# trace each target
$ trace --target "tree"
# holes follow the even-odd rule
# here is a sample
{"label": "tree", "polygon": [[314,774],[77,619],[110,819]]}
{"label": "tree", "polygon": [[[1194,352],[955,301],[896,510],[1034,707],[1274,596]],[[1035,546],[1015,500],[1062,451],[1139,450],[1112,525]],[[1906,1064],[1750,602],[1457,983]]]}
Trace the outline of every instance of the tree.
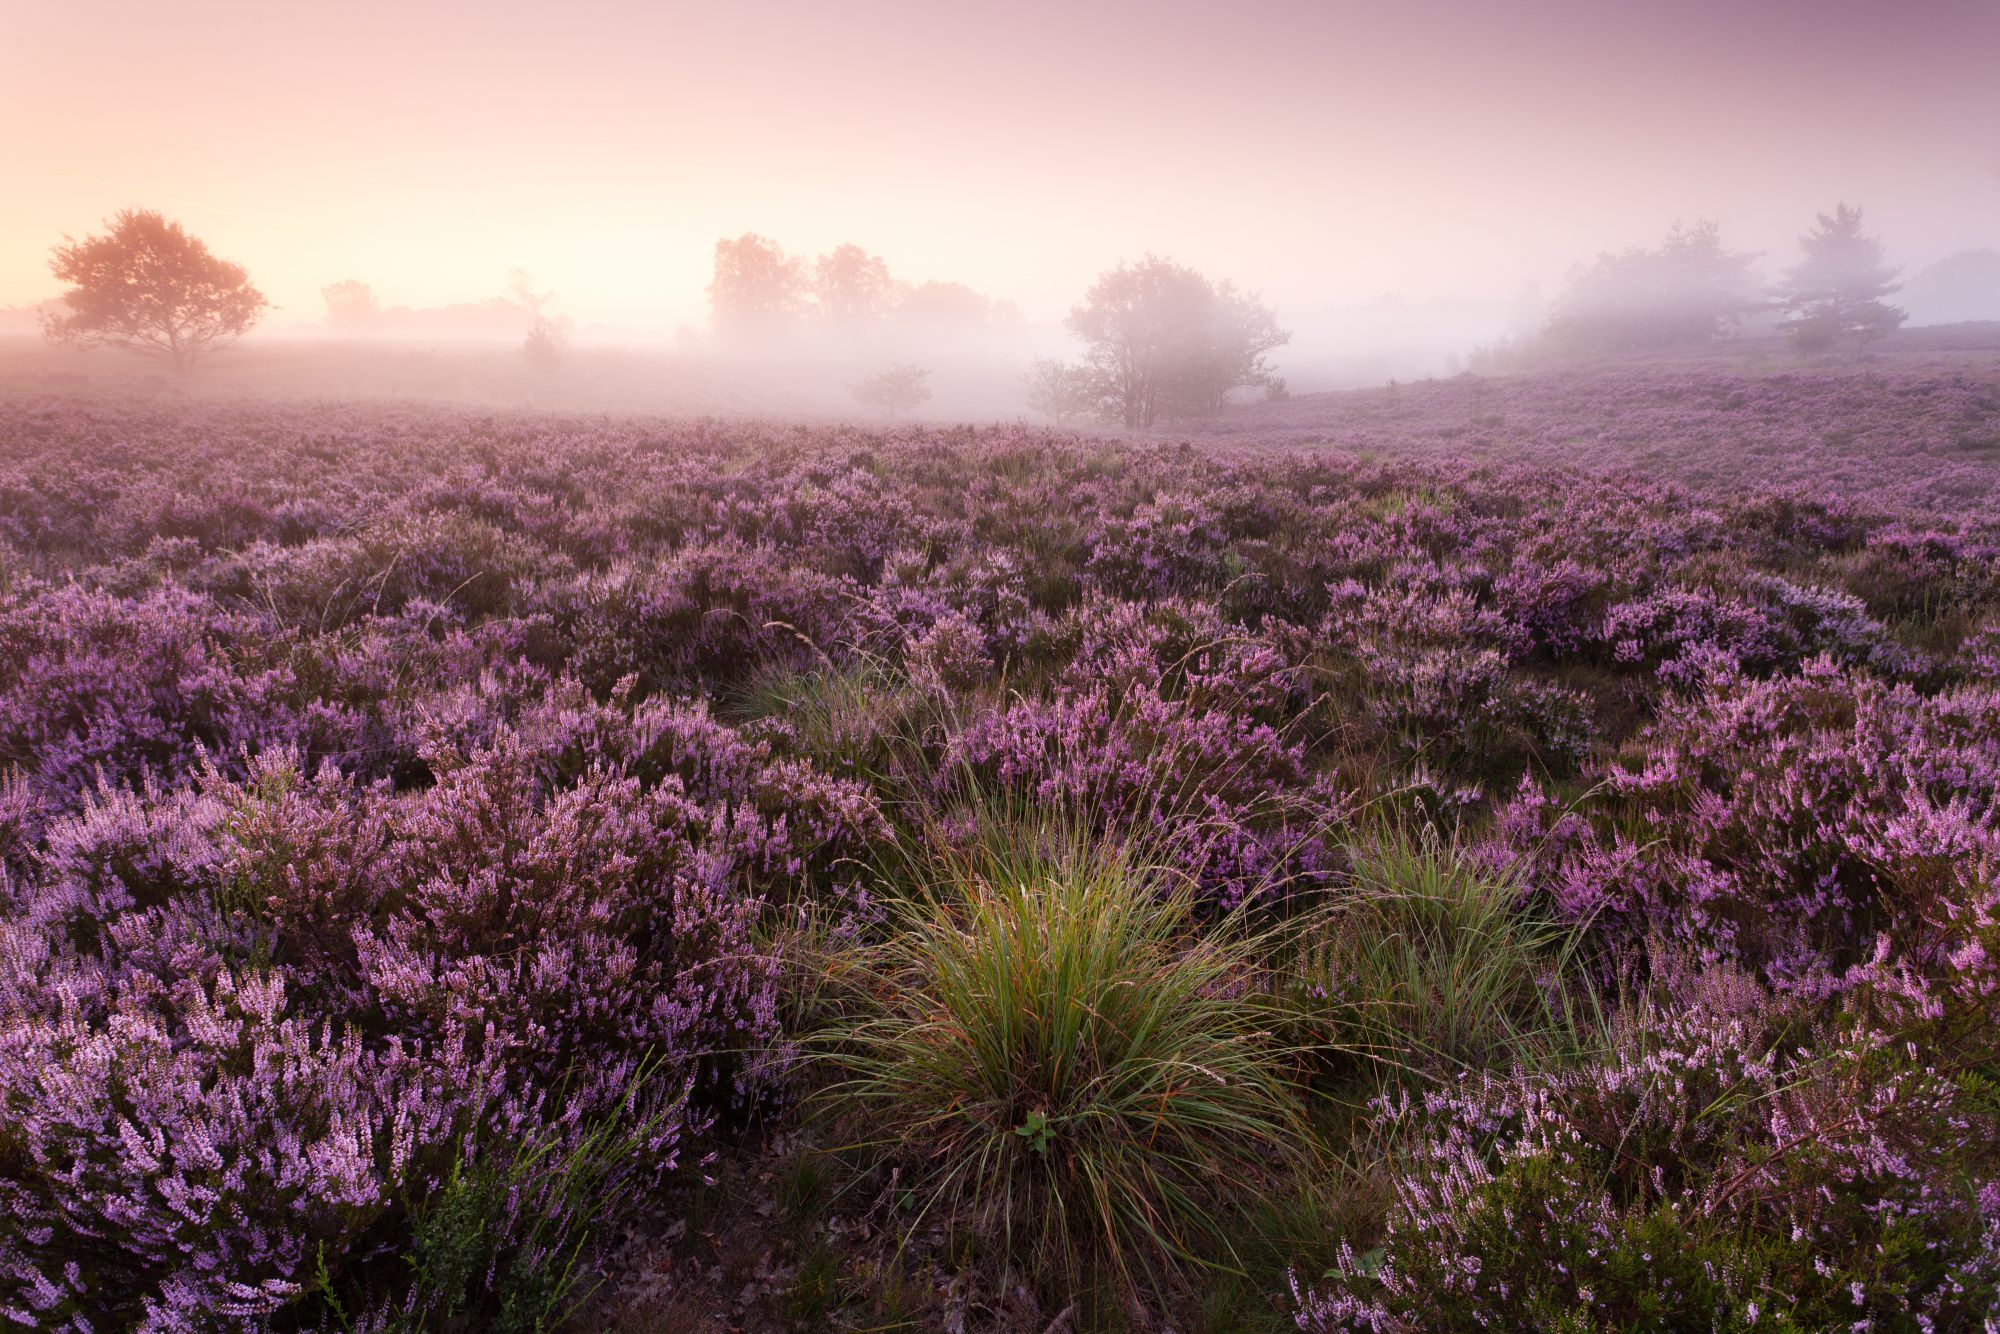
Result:
{"label": "tree", "polygon": [[883,260],[850,243],[839,246],[814,262],[813,294],[821,315],[838,323],[853,324],[878,320],[888,312],[896,298],[896,284]]}
{"label": "tree", "polygon": [[104,235],[77,242],[67,237],[54,250],[50,268],[59,280],[71,285],[56,310],[43,318],[46,337],[58,345],[109,346],[169,359],[178,373],[188,374],[201,357],[234,341],[258,321],[268,304],[239,265],[215,258],[204,244],[155,211],[124,210]]}
{"label": "tree", "polygon": [[720,332],[733,335],[767,334],[790,324],[803,309],[806,285],[800,262],[787,257],[777,243],[759,235],[747,233],[738,238],[719,240],[715,247],[713,280],[708,288],[713,326]]}
{"label": "tree", "polygon": [[567,317],[551,317],[537,313],[523,342],[523,354],[531,370],[541,374],[552,374],[560,369],[568,348],[572,325]]}
{"label": "tree", "polygon": [[856,400],[893,418],[901,413],[912,410],[931,399],[932,393],[926,382],[929,371],[916,365],[901,364],[880,372],[849,388]]}
{"label": "tree", "polygon": [[1271,374],[1265,356],[1289,340],[1289,333],[1277,327],[1275,315],[1252,294],[1240,294],[1227,282],[1218,287],[1196,271],[1150,254],[1137,264],[1123,265],[1100,276],[1066,324],[1086,345],[1086,362],[1114,416],[1131,429],[1149,428],[1162,419],[1212,414],[1235,386],[1265,383]]}
{"label": "tree", "polygon": [[1289,333],[1278,328],[1274,312],[1250,294],[1237,292],[1227,280],[1214,287],[1214,307],[1199,336],[1196,357],[1169,390],[1168,409],[1172,417],[1207,417],[1221,411],[1231,390],[1240,386],[1262,385],[1268,389],[1275,380],[1264,360],[1266,354],[1289,341]]}
{"label": "tree", "polygon": [[1558,351],[1598,355],[1703,345],[1735,334],[1745,316],[1764,307],[1751,268],[1758,255],[1727,250],[1714,221],[1700,221],[1688,227],[1677,222],[1656,249],[1630,249],[1619,255],[1602,254],[1592,266],[1573,268],[1543,334],[1543,341]]}
{"label": "tree", "polygon": [[1058,425],[1096,413],[1101,405],[1100,382],[1089,368],[1064,362],[1054,358],[1038,358],[1032,362],[1022,377],[1030,410],[1051,419]]}
{"label": "tree", "polygon": [[1798,346],[1811,350],[1824,349],[1845,338],[1859,345],[1898,329],[1906,317],[1903,310],[1882,300],[1899,289],[1895,270],[1885,262],[1879,238],[1862,235],[1863,210],[1840,203],[1833,214],[1818,214],[1814,230],[1799,239],[1804,258],[1787,272],[1773,293],[1788,316],[1783,325]]}
{"label": "tree", "polygon": [[932,280],[910,287],[902,293],[896,314],[900,322],[913,327],[935,330],[984,328],[991,323],[994,315],[994,302],[963,283]]}
{"label": "tree", "polygon": [[327,309],[327,322],[330,329],[339,332],[353,332],[365,330],[375,325],[381,316],[381,307],[370,286],[357,280],[350,279],[324,286],[321,293]]}
{"label": "tree", "polygon": [[523,354],[530,368],[540,374],[551,374],[560,369],[570,338],[573,323],[565,316],[553,315],[548,311],[556,296],[553,292],[539,290],[532,276],[524,269],[516,268],[510,271],[509,291],[512,302],[530,314],[530,325],[523,342]]}

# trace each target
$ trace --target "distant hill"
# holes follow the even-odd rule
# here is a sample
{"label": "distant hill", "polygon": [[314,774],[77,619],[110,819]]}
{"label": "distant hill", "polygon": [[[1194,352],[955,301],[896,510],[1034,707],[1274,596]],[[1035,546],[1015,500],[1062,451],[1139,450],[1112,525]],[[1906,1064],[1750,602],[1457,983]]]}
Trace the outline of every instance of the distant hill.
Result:
{"label": "distant hill", "polygon": [[1911,324],[1937,324],[2000,320],[2000,249],[1984,248],[1958,252],[1924,268],[1905,282],[1902,291],[1891,299],[1908,311]]}

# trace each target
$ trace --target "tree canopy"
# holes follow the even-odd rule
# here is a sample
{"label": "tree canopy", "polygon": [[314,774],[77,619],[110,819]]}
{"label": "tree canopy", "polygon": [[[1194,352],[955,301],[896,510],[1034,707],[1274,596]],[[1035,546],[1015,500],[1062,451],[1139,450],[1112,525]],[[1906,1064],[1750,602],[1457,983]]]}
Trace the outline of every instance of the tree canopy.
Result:
{"label": "tree canopy", "polygon": [[1899,290],[1895,270],[1885,262],[1879,239],[1862,234],[1862,209],[1840,203],[1833,214],[1818,214],[1815,229],[1799,239],[1804,258],[1787,272],[1773,293],[1788,316],[1784,326],[1798,345],[1810,349],[1823,348],[1848,339],[1861,344],[1891,332],[1902,324],[1906,312],[1882,299]]}
{"label": "tree canopy", "polygon": [[62,345],[115,347],[167,359],[184,375],[205,355],[234,341],[257,322],[269,304],[240,266],[214,257],[204,243],[156,211],[124,210],[105,234],[76,241],[69,238],[52,250],[51,271],[70,288],[43,322],[48,340]]}
{"label": "tree canopy", "polygon": [[1086,344],[1085,363],[1111,413],[1130,429],[1148,428],[1162,421],[1209,415],[1218,410],[1233,387],[1266,383],[1271,373],[1265,356],[1289,340],[1289,333],[1277,327],[1275,314],[1253,294],[1239,293],[1229,282],[1214,283],[1194,270],[1150,254],[1135,264],[1123,264],[1100,277],[1066,321],[1069,329]]}
{"label": "tree canopy", "polygon": [[897,285],[884,261],[855,244],[847,243],[816,259],[813,271],[813,294],[820,313],[838,323],[854,323],[880,319],[894,307],[898,294]]}
{"label": "tree canopy", "polygon": [[843,243],[816,257],[789,256],[775,240],[754,233],[716,244],[713,279],[708,289],[712,327],[722,336],[755,340],[805,331],[816,322],[843,335],[883,332],[907,336],[989,329],[1019,317],[1012,305],[991,299],[961,283],[942,281],[909,282],[895,278],[884,259],[853,243]]}
{"label": "tree canopy", "polygon": [[715,246],[713,280],[707,289],[716,330],[727,335],[768,333],[792,321],[805,307],[809,284],[801,262],[786,255],[776,241],[750,232],[737,238],[719,240]]}
{"label": "tree canopy", "polygon": [[1657,248],[1602,254],[1593,264],[1572,269],[1543,337],[1559,351],[1575,354],[1612,354],[1705,344],[1734,334],[1745,317],[1765,306],[1751,268],[1758,255],[1726,249],[1716,222],[1703,220],[1690,225],[1674,224]]}
{"label": "tree canopy", "polygon": [[1038,358],[1032,361],[1022,377],[1029,409],[1048,418],[1059,425],[1094,414],[1101,407],[1101,385],[1089,368],[1070,364],[1055,358]]}
{"label": "tree canopy", "polygon": [[912,364],[899,364],[877,373],[850,387],[850,391],[858,402],[881,411],[885,416],[893,417],[915,409],[931,399],[932,393],[927,382],[929,370]]}

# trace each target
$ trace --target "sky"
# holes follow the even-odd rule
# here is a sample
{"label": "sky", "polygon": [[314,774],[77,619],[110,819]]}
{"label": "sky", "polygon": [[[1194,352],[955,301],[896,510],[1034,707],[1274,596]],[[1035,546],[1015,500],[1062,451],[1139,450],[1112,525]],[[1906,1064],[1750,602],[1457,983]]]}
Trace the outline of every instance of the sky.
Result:
{"label": "sky", "polygon": [[1503,300],[1531,282],[1550,289],[1574,260],[1654,240],[1677,218],[1715,217],[1732,243],[1786,263],[1815,211],[1858,202],[1896,260],[1914,266],[2000,237],[2000,0],[1373,0],[972,4],[943,0],[708,0],[333,4],[0,0],[0,307],[55,296],[48,247],[131,206],[161,209],[249,272],[276,305],[273,327],[321,319],[320,287],[349,277],[369,283],[385,304],[434,305],[501,294],[510,268],[527,268],[576,320],[654,332],[702,322],[714,241],[753,230],[809,255],[851,240],[884,257],[898,277],[962,281],[1041,320],[1058,320],[1102,268],[1153,251],[1262,292],[1281,312],[1395,294],[1410,301]]}

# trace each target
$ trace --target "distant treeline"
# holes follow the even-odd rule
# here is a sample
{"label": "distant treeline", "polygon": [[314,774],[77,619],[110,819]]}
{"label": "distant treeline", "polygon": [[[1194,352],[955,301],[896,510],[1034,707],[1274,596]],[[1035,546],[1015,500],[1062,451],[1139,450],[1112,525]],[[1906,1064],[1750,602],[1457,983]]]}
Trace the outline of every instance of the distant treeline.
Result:
{"label": "distant treeline", "polygon": [[[1617,356],[1714,344],[1752,330],[1781,332],[1802,352],[1862,346],[1902,326],[1911,311],[1887,298],[1904,290],[1877,237],[1864,233],[1862,209],[1843,204],[1820,216],[1799,241],[1800,258],[1771,282],[1758,273],[1760,254],[1730,249],[1715,222],[1676,223],[1657,246],[1601,254],[1591,263],[1574,266],[1542,323],[1473,351],[1470,368],[1483,371],[1583,357]],[[1909,288],[1925,319],[2000,316],[2000,251],[1964,251],[1925,270]]]}

